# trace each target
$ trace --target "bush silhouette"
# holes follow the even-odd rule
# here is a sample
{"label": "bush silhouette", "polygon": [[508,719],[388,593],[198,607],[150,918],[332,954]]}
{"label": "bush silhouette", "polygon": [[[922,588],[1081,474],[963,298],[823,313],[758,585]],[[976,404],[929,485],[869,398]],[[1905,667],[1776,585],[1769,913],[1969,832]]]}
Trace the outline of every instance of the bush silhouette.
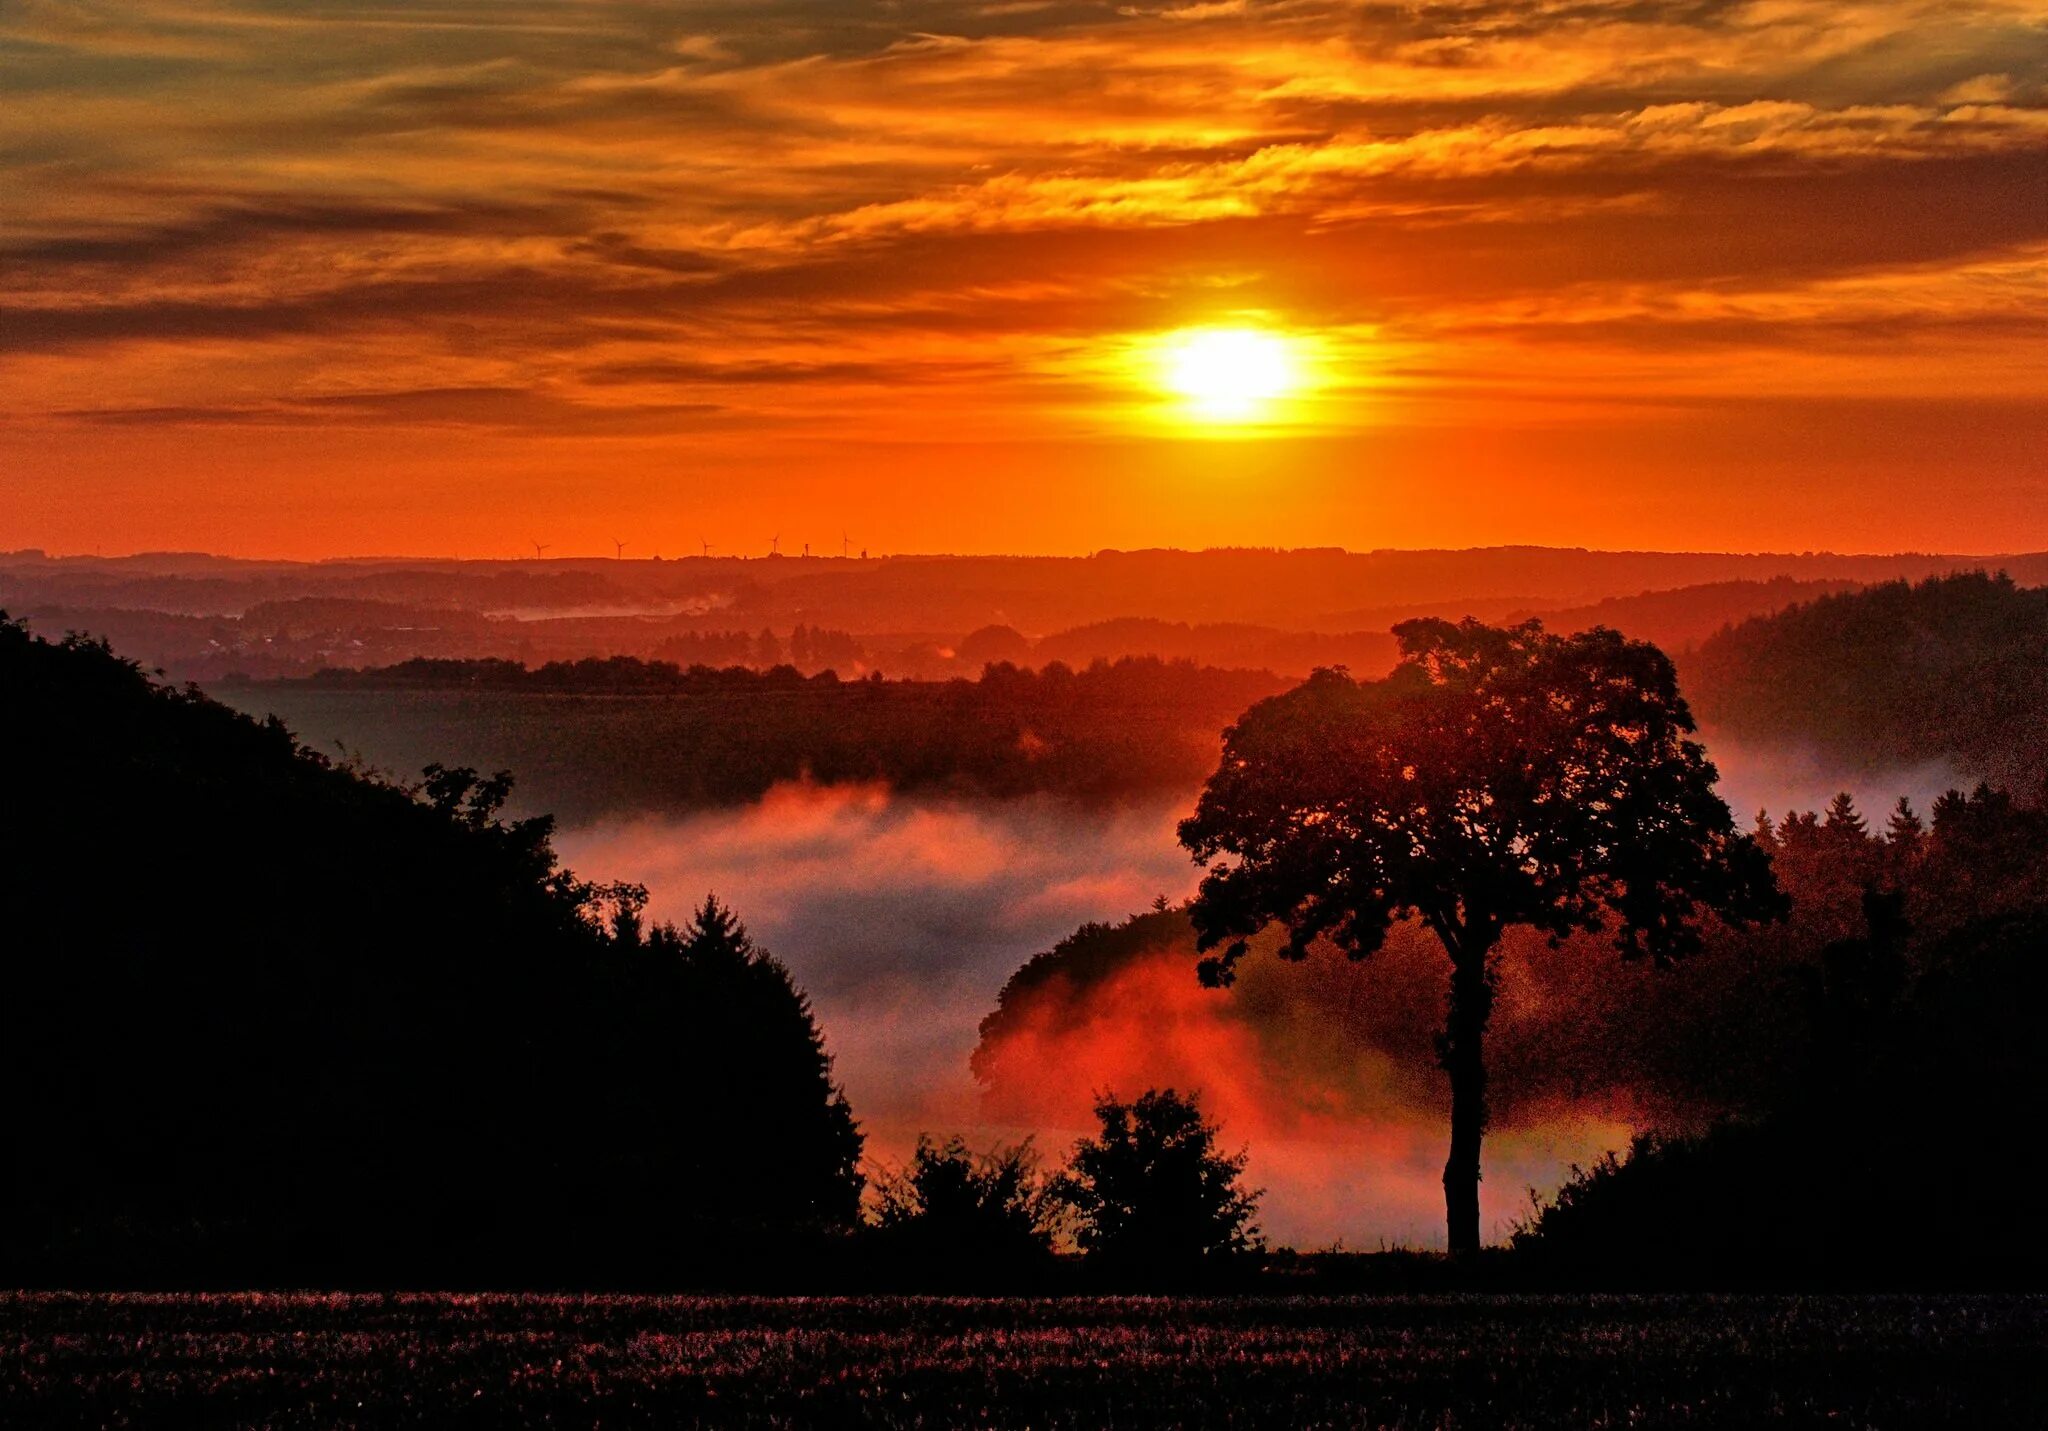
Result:
{"label": "bush silhouette", "polygon": [[1041,1276],[1050,1268],[1060,1209],[1050,1193],[1031,1142],[997,1147],[977,1156],[956,1136],[939,1143],[922,1135],[907,1165],[874,1179],[876,1240],[894,1275],[955,1285],[980,1285]]}
{"label": "bush silhouette", "polygon": [[1076,1240],[1093,1263],[1113,1275],[1157,1284],[1196,1276],[1260,1245],[1254,1220],[1259,1193],[1242,1187],[1246,1155],[1217,1152],[1218,1128],[1204,1119],[1196,1096],[1169,1090],[1148,1090],[1128,1104],[1111,1093],[1098,1098],[1094,1111],[1100,1127],[1096,1136],[1078,1143],[1057,1189],[1077,1217]]}

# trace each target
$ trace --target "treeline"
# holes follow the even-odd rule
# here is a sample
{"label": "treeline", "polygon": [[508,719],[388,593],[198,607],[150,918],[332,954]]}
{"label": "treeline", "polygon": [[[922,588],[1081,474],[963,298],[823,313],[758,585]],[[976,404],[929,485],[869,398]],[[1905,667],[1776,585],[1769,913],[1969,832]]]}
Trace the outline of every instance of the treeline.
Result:
{"label": "treeline", "polygon": [[1141,654],[1217,667],[1263,670],[1297,678],[1320,666],[1344,666],[1364,675],[1377,674],[1393,664],[1397,646],[1389,630],[1335,632],[1282,630],[1269,626],[1237,622],[1188,623],[1143,617],[1124,617],[1057,631],[1032,641],[1008,626],[985,627],[964,637],[959,648],[961,658],[972,662],[1011,661],[1021,664],[1062,663],[1075,666]]}
{"label": "treeline", "polygon": [[2009,577],[1978,572],[1933,578],[1916,584],[1893,582],[1832,596],[1734,626],[1707,641],[1684,665],[1685,686],[1706,726],[1741,736],[1799,743],[1847,767],[1872,769],[1946,760],[2003,783],[2030,782],[2048,763],[2048,590],[2017,586]]}
{"label": "treeline", "polygon": [[1214,762],[1219,733],[1241,710],[1284,684],[1266,673],[1204,669],[1188,663],[1132,659],[1071,670],[1057,663],[1036,671],[998,664],[977,679],[937,682],[804,676],[790,666],[756,672],[614,658],[525,668],[510,662],[416,662],[227,691],[244,708],[280,715],[318,744],[338,740],[379,767],[405,771],[435,759],[521,771],[539,806],[575,820],[621,811],[685,810],[753,800],[781,781],[887,782],[896,788],[998,797],[1051,793],[1086,799],[1113,799],[1192,787]]}
{"label": "treeline", "polygon": [[687,631],[665,638],[654,647],[654,660],[684,667],[706,666],[715,667],[746,666],[769,670],[786,664],[806,672],[832,671],[843,674],[856,674],[869,657],[863,645],[848,632],[798,624],[792,628],[786,642],[768,627],[751,636],[745,631]]}
{"label": "treeline", "polygon": [[1781,1075],[1756,1107],[1702,1134],[1645,1134],[1628,1153],[1579,1172],[1550,1205],[1536,1210],[1514,1242],[1542,1274],[1610,1282],[1743,1282],[1781,1285],[2036,1281],[2048,1271],[2048,1254],[2033,1227],[2037,1189],[2016,1171],[2048,1110],[2048,1058],[2037,1029],[2048,987],[2048,808],[1983,785],[1943,795],[1925,819],[1903,798],[1877,829],[1842,795],[1824,816],[1803,814],[1758,826],[1779,867],[1795,880],[1828,879],[1860,889],[1860,929],[1806,951],[1777,982],[1756,992],[1794,1012]]}
{"label": "treeline", "polygon": [[300,747],[282,724],[254,722],[196,693],[159,685],[97,643],[44,641],[0,619],[0,775],[10,806],[0,833],[0,1076],[12,1095],[0,1177],[0,1280],[12,1284],[594,1284],[715,1277],[734,1249],[797,1261],[857,1221],[862,1137],[836,1087],[809,1007],[786,973],[714,902],[686,929],[642,925],[643,890],[584,882],[554,860],[548,819],[502,820],[510,779],[433,766],[414,786],[373,780]]}
{"label": "treeline", "polygon": [[1802,580],[1781,576],[1766,580],[1723,581],[1609,597],[1587,605],[1539,607],[1509,612],[1504,619],[1510,624],[1533,617],[1541,620],[1547,629],[1565,634],[1601,625],[1619,630],[1633,638],[1647,640],[1678,657],[1727,627],[1752,618],[1766,617],[1806,600],[1858,590],[1860,583],[1844,580]]}
{"label": "treeline", "polygon": [[756,654],[780,658],[784,649],[772,632],[763,631],[757,638],[742,632],[705,634],[700,642],[684,642],[712,657],[725,652],[746,653],[747,659],[726,662],[698,661],[685,665],[666,659],[649,660],[625,655],[552,661],[535,665],[504,658],[415,658],[379,668],[328,668],[302,678],[304,684],[335,689],[472,690],[556,694],[741,694],[796,688],[809,684],[826,689],[841,684],[841,676],[831,669],[807,675],[794,664],[775,659],[765,669],[753,664]]}

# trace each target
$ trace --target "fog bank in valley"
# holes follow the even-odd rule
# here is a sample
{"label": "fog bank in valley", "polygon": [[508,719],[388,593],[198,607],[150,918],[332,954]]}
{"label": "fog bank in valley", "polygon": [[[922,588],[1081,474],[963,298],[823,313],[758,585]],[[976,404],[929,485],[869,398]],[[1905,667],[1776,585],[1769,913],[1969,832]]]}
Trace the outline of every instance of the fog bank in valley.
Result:
{"label": "fog bank in valley", "polygon": [[1017,965],[1089,920],[1118,919],[1163,895],[1176,902],[1191,893],[1198,873],[1173,839],[1180,808],[1163,804],[1100,810],[1046,800],[979,802],[906,798],[878,785],[830,786],[793,782],[742,808],[681,818],[649,817],[564,829],[556,841],[565,863],[590,877],[634,879],[650,887],[652,915],[682,921],[708,891],[737,908],[757,940],[788,964],[817,1007],[848,1092],[881,1154],[891,1156],[907,1135],[979,1123],[979,1103],[966,1067],[980,1021]]}
{"label": "fog bank in valley", "polygon": [[[679,818],[612,820],[564,829],[557,842],[566,862],[588,876],[644,881],[655,916],[680,920],[711,890],[742,912],[758,940],[784,960],[813,998],[876,1161],[899,1160],[921,1131],[962,1131],[980,1143],[1032,1133],[1054,1155],[1086,1129],[1088,1097],[1099,1088],[1170,1082],[1201,1088],[1232,1142],[1250,1144],[1253,1180],[1267,1189],[1264,1224],[1275,1239],[1310,1245],[1430,1244],[1441,1236],[1442,1109],[1425,1039],[1440,997],[1430,950],[1392,951],[1376,967],[1343,973],[1273,970],[1275,987],[1304,980],[1284,1017],[1232,1005],[1248,992],[1201,989],[1188,950],[1163,946],[1086,995],[1086,1009],[1005,1046],[1006,1076],[984,1089],[968,1071],[980,1024],[1009,975],[1087,921],[1111,922],[1192,892],[1198,873],[1174,840],[1174,825],[1192,799],[1095,810],[1051,799],[994,802],[905,797],[881,786],[790,783],[748,806]],[[1528,1188],[1553,1189],[1573,1164],[1620,1145],[1659,1110],[1619,1085],[1577,1071],[1519,1104],[1504,1086],[1483,1189],[1488,1232],[1498,1237],[1526,1206]],[[1725,794],[1745,822],[1757,809],[1815,808],[1846,784],[1873,817],[1904,792],[1924,809],[1954,774],[1934,767],[1843,780],[1809,755],[1714,742]],[[1542,1022],[1527,1024],[1516,1049],[1517,991],[1510,976],[1497,1055],[1522,1077],[1544,1061]],[[1376,1007],[1335,1009],[1328,1045],[1314,1048],[1317,998]],[[1379,1018],[1392,1035],[1359,1034],[1360,1018]]]}

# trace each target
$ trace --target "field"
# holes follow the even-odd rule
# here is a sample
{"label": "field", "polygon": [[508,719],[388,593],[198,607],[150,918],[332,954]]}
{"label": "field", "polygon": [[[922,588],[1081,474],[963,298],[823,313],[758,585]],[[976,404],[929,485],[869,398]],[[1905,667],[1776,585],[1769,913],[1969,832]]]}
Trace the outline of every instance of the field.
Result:
{"label": "field", "polygon": [[2035,1427],[2048,1420],[2048,1297],[1512,1297],[979,1300],[907,1298],[798,1299],[404,1295],[134,1295],[0,1294],[0,1426],[216,1427],[1065,1426],[1599,1427],[1624,1426]]}

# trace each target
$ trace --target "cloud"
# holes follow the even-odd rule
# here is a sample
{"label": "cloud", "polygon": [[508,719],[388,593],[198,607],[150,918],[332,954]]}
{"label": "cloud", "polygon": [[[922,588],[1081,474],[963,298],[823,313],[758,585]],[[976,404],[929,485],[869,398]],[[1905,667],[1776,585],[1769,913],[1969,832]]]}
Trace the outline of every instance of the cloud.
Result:
{"label": "cloud", "polygon": [[82,422],[116,426],[296,426],[312,420],[339,425],[480,428],[590,434],[671,431],[719,413],[716,405],[682,403],[600,406],[573,402],[519,388],[472,387],[336,394],[247,406],[90,407],[59,414]]}
{"label": "cloud", "polygon": [[[1301,432],[1367,438],[1394,422],[1453,423],[1515,447],[1493,381],[1598,422],[1601,397],[1737,389],[1762,402],[1786,385],[1854,397],[1939,370],[1944,398],[2008,399],[2045,350],[2012,281],[2047,245],[2048,30],[2035,0],[1439,0],[1416,6],[1278,0],[1256,3],[829,4],[822,0],[647,5],[638,0],[307,6],[265,0],[29,2],[0,11],[0,53],[16,103],[0,110],[0,179],[11,199],[0,351],[13,459],[56,452],[66,482],[94,460],[126,469],[78,432],[201,421],[241,432],[252,467],[271,466],[383,404],[410,421],[437,407],[446,434],[413,449],[456,470],[475,460],[460,434],[481,425],[574,439],[695,432],[699,401],[752,441],[754,476],[767,483],[810,442],[1090,442],[1142,433],[1140,385],[1115,360],[1139,334],[1242,314],[1312,334],[1333,358],[1338,398],[1301,407]],[[1625,488],[1646,455],[1639,446],[1598,469],[1611,492]],[[576,472],[607,491],[629,481],[597,451]],[[199,480],[192,509],[238,510],[236,493]],[[42,508],[64,506],[58,479],[32,463]]]}

